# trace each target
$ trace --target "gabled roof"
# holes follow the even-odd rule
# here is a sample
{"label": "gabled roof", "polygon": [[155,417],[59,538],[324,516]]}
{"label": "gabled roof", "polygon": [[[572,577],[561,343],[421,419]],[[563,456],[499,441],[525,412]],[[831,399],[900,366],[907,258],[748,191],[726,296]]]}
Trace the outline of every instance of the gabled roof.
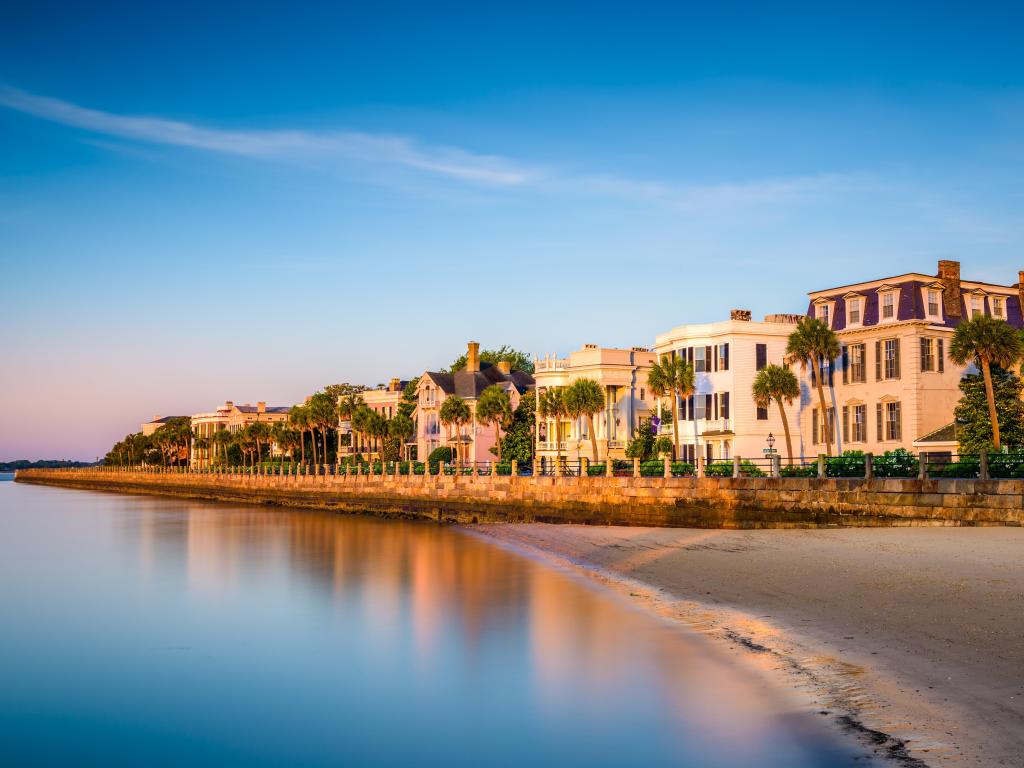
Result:
{"label": "gabled roof", "polygon": [[181,416],[166,416],[168,417],[163,417],[146,422],[148,424],[165,424],[175,419],[186,418]]}
{"label": "gabled roof", "polygon": [[955,422],[951,422],[917,439],[915,443],[929,442],[934,443],[945,443],[957,441],[957,431]]}
{"label": "gabled roof", "polygon": [[495,365],[482,362],[480,371],[474,372],[463,370],[454,373],[426,372],[424,375],[434,382],[447,395],[456,395],[464,399],[477,399],[485,388],[496,384],[510,388],[514,387],[521,394],[533,388],[535,383],[533,376],[521,371],[513,371],[509,374],[505,374]]}

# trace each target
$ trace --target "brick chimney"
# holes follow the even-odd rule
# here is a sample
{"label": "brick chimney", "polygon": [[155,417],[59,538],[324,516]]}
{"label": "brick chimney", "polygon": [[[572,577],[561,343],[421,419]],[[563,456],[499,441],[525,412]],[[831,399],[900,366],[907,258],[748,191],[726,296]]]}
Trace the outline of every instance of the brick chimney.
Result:
{"label": "brick chimney", "polygon": [[730,311],[730,320],[750,322],[751,318],[751,310],[734,309]]}
{"label": "brick chimney", "polygon": [[398,391],[400,383],[400,378],[392,378],[389,383],[389,388],[388,386],[389,391],[394,392]]}
{"label": "brick chimney", "polygon": [[467,361],[465,370],[476,373],[480,371],[479,347],[479,343],[474,341],[469,341],[467,347]]}
{"label": "brick chimney", "polygon": [[511,371],[511,362],[506,360],[502,360],[497,363],[498,369],[506,376],[510,375]]}
{"label": "brick chimney", "polygon": [[228,408],[233,408],[234,404],[233,401],[226,401],[225,404]]}
{"label": "brick chimney", "polygon": [[958,319],[962,317],[961,304],[960,262],[952,260],[938,260],[938,277],[943,284],[943,308],[946,316]]}
{"label": "brick chimney", "polygon": [[266,412],[266,403],[263,401],[257,401],[257,413],[261,414]]}
{"label": "brick chimney", "polygon": [[1018,284],[1017,282],[1018,295],[1021,307],[1024,308],[1024,270],[1018,272]]}

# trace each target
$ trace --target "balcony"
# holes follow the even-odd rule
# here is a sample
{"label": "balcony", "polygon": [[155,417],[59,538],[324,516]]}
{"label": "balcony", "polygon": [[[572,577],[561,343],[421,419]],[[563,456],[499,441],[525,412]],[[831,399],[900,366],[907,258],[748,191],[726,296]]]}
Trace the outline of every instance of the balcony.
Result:
{"label": "balcony", "polygon": [[540,360],[535,363],[535,371],[552,370],[561,370],[569,367],[569,362],[566,360]]}
{"label": "balcony", "polygon": [[[733,434],[734,429],[734,420],[730,418],[720,418],[716,419],[696,419],[696,430],[699,435]],[[680,438],[693,435],[695,422],[690,420],[680,420],[679,425]],[[658,434],[669,436],[673,435],[673,427],[671,422],[661,424]]]}

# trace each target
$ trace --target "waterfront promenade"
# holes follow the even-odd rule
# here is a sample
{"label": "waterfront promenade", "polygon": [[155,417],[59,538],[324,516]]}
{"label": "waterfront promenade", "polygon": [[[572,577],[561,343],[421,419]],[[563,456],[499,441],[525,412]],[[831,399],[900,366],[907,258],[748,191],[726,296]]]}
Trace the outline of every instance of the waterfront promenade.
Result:
{"label": "waterfront promenade", "polygon": [[849,526],[1021,525],[1024,520],[1024,479],[874,478],[528,476],[489,474],[342,474],[322,466],[308,474],[259,474],[247,471],[215,473],[151,469],[95,468],[72,470],[30,470],[17,473],[17,481],[136,493],[148,493],[407,517],[421,517],[454,522],[535,522],[714,528]]}

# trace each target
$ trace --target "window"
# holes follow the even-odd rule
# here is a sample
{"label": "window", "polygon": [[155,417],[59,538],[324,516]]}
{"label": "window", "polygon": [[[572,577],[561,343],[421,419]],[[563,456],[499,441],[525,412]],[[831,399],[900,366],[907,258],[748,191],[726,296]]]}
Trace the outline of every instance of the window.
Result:
{"label": "window", "polygon": [[646,400],[645,399],[645,390],[644,388],[640,388],[639,399],[642,401]]}
{"label": "window", "polygon": [[757,407],[756,412],[756,420],[768,420],[769,416],[769,412],[767,407]]}
{"label": "window", "polygon": [[720,394],[720,415],[722,419],[728,419],[730,416],[730,392],[724,392]]}
{"label": "window", "polygon": [[694,395],[694,415],[695,419],[699,420],[708,418],[707,407],[707,398],[703,395]]}
{"label": "window", "polygon": [[876,366],[876,380],[900,379],[900,344],[898,339],[889,339],[875,342]]}
{"label": "window", "polygon": [[708,360],[705,354],[707,349],[704,347],[697,347],[693,350],[694,354],[694,371],[698,373],[704,372],[708,372]]}
{"label": "window", "polygon": [[885,403],[886,440],[897,441],[901,440],[900,403],[895,401]]}
{"label": "window", "polygon": [[816,408],[812,409],[812,432],[811,441],[814,445],[826,442],[825,438],[826,434],[830,434],[833,441],[835,436],[835,413],[834,408],[827,408],[828,425],[826,433],[826,427],[825,420],[819,417],[819,409]]}
{"label": "window", "polygon": [[756,370],[759,371],[763,369],[767,366],[767,345],[759,342],[756,346]]}
{"label": "window", "polygon": [[921,371],[934,371],[936,368],[933,340],[928,338],[920,338],[920,361]]}
{"label": "window", "polygon": [[977,296],[971,298],[971,318],[979,316],[983,314],[982,300],[981,297],[975,297]]}
{"label": "window", "polygon": [[816,313],[819,319],[827,326],[831,327],[830,316],[830,305],[826,304],[818,305]]}
{"label": "window", "polygon": [[845,362],[844,370],[848,370],[848,374],[847,378],[849,383],[863,383],[866,381],[865,368],[865,344],[857,344],[849,345],[847,349],[847,359]]}
{"label": "window", "polygon": [[1004,300],[1000,297],[991,297],[991,304],[993,318],[1004,319]]}
{"label": "window", "polygon": [[729,368],[729,343],[718,345],[718,361],[717,370],[727,371]]}
{"label": "window", "polygon": [[866,442],[866,406],[862,404],[852,406],[851,410],[852,418],[852,429],[850,442]]}
{"label": "window", "polygon": [[852,298],[847,301],[848,315],[848,324],[853,325],[858,325],[861,323],[862,313],[862,300],[859,298]]}
{"label": "window", "polygon": [[938,317],[940,314],[940,294],[938,290],[933,289],[929,289],[927,293],[928,315],[931,317]]}
{"label": "window", "polygon": [[895,315],[895,292],[890,291],[882,294],[882,318],[886,320],[894,319]]}

